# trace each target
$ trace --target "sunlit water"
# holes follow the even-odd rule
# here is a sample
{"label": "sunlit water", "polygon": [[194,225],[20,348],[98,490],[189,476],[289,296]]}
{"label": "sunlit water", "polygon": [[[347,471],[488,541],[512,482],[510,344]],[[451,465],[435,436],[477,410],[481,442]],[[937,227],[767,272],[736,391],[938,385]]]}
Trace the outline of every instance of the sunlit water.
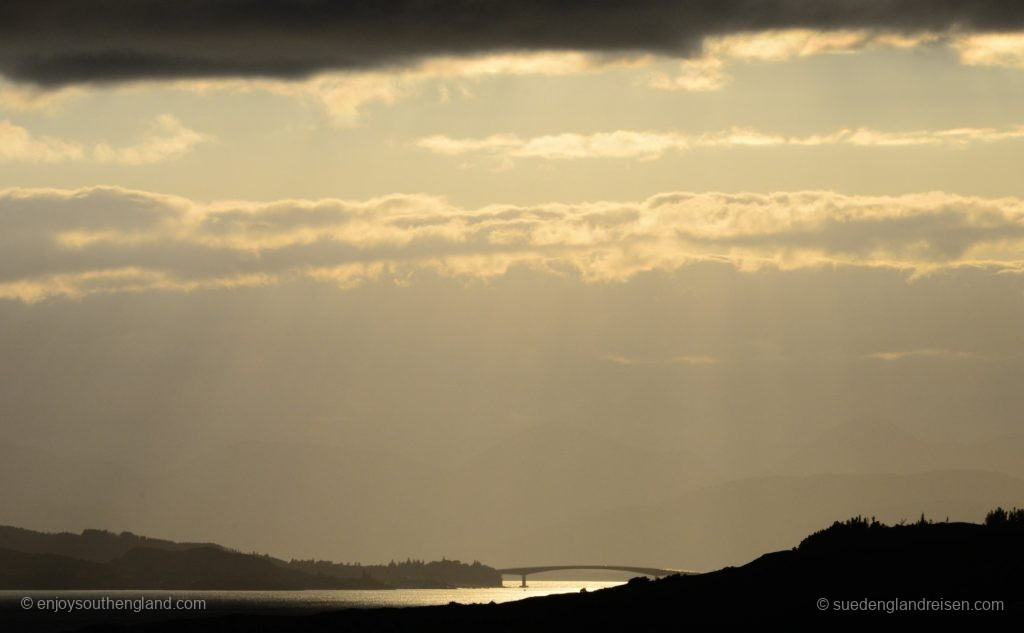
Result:
{"label": "sunlit water", "polygon": [[622,581],[574,580],[529,580],[527,588],[521,588],[519,579],[505,581],[504,587],[496,588],[361,590],[244,591],[90,590],[42,591],[0,591],[0,603],[16,602],[26,596],[39,600],[44,598],[91,599],[106,597],[113,599],[132,599],[141,598],[164,599],[170,596],[176,599],[201,599],[206,601],[206,609],[240,606],[322,609],[440,605],[456,602],[464,604],[500,603],[532,597],[577,592],[585,589],[591,591],[622,585]]}
{"label": "sunlit water", "polygon": [[[17,628],[30,625],[32,630],[47,631],[65,631],[83,625],[171,618],[212,616],[233,613],[315,612],[349,608],[400,607],[443,605],[453,602],[464,604],[500,603],[540,596],[598,590],[624,584],[620,581],[578,580],[528,580],[528,587],[521,588],[519,579],[508,579],[502,588],[461,589],[333,590],[275,591],[199,591],[133,590],[0,591],[0,630],[6,628],[4,623],[14,623]],[[129,609],[120,611],[87,609],[74,612],[49,610],[41,606],[40,600],[55,599],[95,601],[104,598],[112,600],[164,600],[170,597],[176,600],[204,600],[205,608],[175,611],[145,611],[135,614]],[[28,610],[21,608],[21,601],[31,597],[35,606]]]}

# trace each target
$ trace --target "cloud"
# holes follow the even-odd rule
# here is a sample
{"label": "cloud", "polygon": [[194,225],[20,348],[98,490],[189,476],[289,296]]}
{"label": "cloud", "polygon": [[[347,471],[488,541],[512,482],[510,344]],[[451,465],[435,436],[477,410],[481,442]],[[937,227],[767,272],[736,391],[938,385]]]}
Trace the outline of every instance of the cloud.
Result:
{"label": "cloud", "polygon": [[27,84],[21,84],[0,80],[0,110],[20,112],[25,111],[39,111],[51,113],[57,110],[61,106],[86,93],[86,89],[81,86],[66,86],[54,89],[49,89]]}
{"label": "cloud", "polygon": [[159,290],[275,284],[304,279],[351,287],[377,279],[411,284],[422,271],[469,280],[487,280],[520,266],[578,278],[588,282],[619,282],[641,272],[673,270],[700,262],[724,262],[746,271],[834,266],[886,267],[921,274],[945,268],[969,266],[996,272],[1024,271],[1024,201],[1017,198],[975,198],[937,192],[902,196],[850,196],[829,192],[798,192],[769,194],[665,193],[637,202],[554,203],[530,206],[496,205],[466,210],[434,196],[394,195],[359,201],[331,199],[264,202],[228,201],[204,203],[173,196],[107,187],[77,190],[35,189],[0,189],[0,296],[30,302],[53,296],[82,296],[98,292]]}
{"label": "cloud", "polygon": [[502,2],[498,0],[380,0],[373,2],[340,2],[309,0],[298,5],[288,0],[182,0],[173,4],[151,0],[95,0],[85,9],[76,0],[9,0],[0,6],[0,73],[15,80],[53,86],[84,82],[211,77],[271,77],[297,79],[328,70],[351,70],[406,65],[428,57],[514,51],[569,50],[603,53],[641,52],[685,56],[697,54],[704,39],[745,32],[805,29],[827,31],[945,32],[954,29],[969,33],[1018,31],[1024,23],[1024,6],[992,0],[761,0],[645,0],[627,3],[591,0]]}
{"label": "cloud", "polygon": [[15,161],[53,163],[84,159],[86,152],[80,144],[46,136],[34,136],[25,128],[15,125],[8,120],[1,120],[0,125],[0,162]]}
{"label": "cloud", "polygon": [[122,147],[115,147],[105,143],[97,144],[93,149],[93,157],[99,162],[105,162],[127,165],[147,165],[181,157],[197,145],[210,142],[212,137],[184,126],[179,120],[167,113],[157,117],[146,134],[134,145]]}
{"label": "cloud", "polygon": [[651,75],[648,82],[651,87],[666,90],[711,91],[722,89],[731,79],[726,70],[728,64],[739,62],[781,62],[793,59],[826,54],[852,53],[872,48],[888,48],[909,49],[949,38],[933,32],[917,32],[905,33],[872,29],[842,30],[785,29],[741,33],[708,37],[703,42],[700,54],[682,61],[677,76],[661,72]]}
{"label": "cloud", "polygon": [[933,348],[927,348],[903,351],[879,352],[865,355],[864,358],[891,362],[908,359],[921,358],[952,359],[974,359],[979,357],[977,355],[965,352],[947,349]]}
{"label": "cloud", "polygon": [[689,139],[680,134],[630,131],[619,131],[586,135],[569,133],[541,136],[524,139],[512,134],[500,134],[479,138],[456,139],[440,135],[425,137],[416,142],[418,146],[433,152],[452,156],[473,153],[490,153],[512,158],[538,158],[552,160],[591,158],[625,158],[656,157],[671,149],[684,149],[690,146]]}
{"label": "cloud", "polygon": [[477,138],[454,138],[442,135],[434,135],[418,139],[417,144],[420,148],[443,155],[485,154],[496,155],[506,159],[529,158],[548,160],[592,159],[603,158],[656,159],[668,152],[719,147],[762,147],[848,145],[862,147],[942,146],[962,148],[971,144],[1018,140],[1024,138],[1024,124],[1008,128],[955,128],[939,130],[883,131],[866,128],[845,128],[830,133],[805,136],[789,136],[747,128],[734,127],[723,131],[698,134],[621,130],[588,134],[566,133],[525,138],[510,134],[498,134]]}
{"label": "cloud", "polygon": [[[611,69],[646,65],[650,60],[642,56],[633,55],[603,56],[570,51],[542,52],[500,53],[462,57],[443,56],[424,60],[398,69],[319,73],[309,78],[293,81],[265,78],[246,78],[179,80],[170,84],[175,89],[200,93],[221,91],[238,93],[263,92],[297,99],[318,105],[328,113],[333,123],[340,126],[353,125],[364,107],[371,104],[388,104],[420,93],[425,85],[431,82],[440,82],[443,89],[451,83],[459,92],[469,92],[475,82],[494,76],[562,76],[606,71]],[[151,82],[141,82],[121,88],[129,90],[149,88]]]}
{"label": "cloud", "polygon": [[157,117],[151,125],[149,131],[134,144],[126,146],[114,146],[104,142],[98,143],[90,147],[78,142],[64,140],[48,136],[36,136],[24,128],[13,124],[8,120],[0,120],[0,162],[11,162],[58,163],[89,160],[97,162],[133,166],[153,164],[181,157],[198,145],[211,141],[213,137],[188,128],[171,115],[165,114]]}
{"label": "cloud", "polygon": [[995,34],[977,34],[965,36],[956,39],[953,45],[957,50],[962,63],[975,66],[1000,66],[1024,69],[1024,34],[1014,33],[999,33]]}
{"label": "cloud", "polygon": [[705,355],[682,355],[665,358],[647,359],[636,358],[619,355],[606,355],[602,359],[615,364],[628,366],[647,365],[665,366],[670,365],[699,366],[707,366],[719,364],[719,359],[713,356]]}

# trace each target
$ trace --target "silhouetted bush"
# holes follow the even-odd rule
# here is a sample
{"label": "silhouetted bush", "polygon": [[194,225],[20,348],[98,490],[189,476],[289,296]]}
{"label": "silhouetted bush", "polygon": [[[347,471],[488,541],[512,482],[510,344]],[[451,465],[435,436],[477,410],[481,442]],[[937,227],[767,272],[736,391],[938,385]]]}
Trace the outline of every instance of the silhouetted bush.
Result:
{"label": "silhouetted bush", "polygon": [[991,527],[1011,526],[1018,527],[1024,527],[1024,508],[1017,508],[1015,507],[1008,511],[1000,506],[986,514],[985,525]]}

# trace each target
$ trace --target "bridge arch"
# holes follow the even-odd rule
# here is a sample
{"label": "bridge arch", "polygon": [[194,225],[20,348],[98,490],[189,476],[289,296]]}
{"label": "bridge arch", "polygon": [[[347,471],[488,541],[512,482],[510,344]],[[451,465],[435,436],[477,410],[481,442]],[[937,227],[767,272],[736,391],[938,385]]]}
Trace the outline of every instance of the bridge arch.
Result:
{"label": "bridge arch", "polygon": [[518,567],[499,569],[495,570],[502,575],[521,575],[521,586],[526,588],[526,577],[531,574],[541,573],[553,571],[580,570],[600,570],[633,573],[638,575],[660,577],[682,573],[691,573],[678,570],[634,566],[600,565],[553,565],[545,566]]}

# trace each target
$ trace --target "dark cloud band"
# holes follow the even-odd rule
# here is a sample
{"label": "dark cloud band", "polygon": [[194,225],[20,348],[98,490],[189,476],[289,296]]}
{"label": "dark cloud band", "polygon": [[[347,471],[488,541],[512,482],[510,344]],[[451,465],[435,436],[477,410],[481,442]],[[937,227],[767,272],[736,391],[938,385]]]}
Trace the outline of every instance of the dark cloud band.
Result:
{"label": "dark cloud band", "polygon": [[322,70],[366,68],[406,64],[427,56],[517,50],[566,49],[613,53],[636,51],[681,55],[693,54],[705,36],[744,31],[784,28],[876,28],[899,31],[1015,31],[1024,26],[1024,3],[987,0],[632,0],[278,0],[6,0],[0,4],[0,74],[14,80],[50,86],[86,82],[198,77],[259,76],[298,78]]}

